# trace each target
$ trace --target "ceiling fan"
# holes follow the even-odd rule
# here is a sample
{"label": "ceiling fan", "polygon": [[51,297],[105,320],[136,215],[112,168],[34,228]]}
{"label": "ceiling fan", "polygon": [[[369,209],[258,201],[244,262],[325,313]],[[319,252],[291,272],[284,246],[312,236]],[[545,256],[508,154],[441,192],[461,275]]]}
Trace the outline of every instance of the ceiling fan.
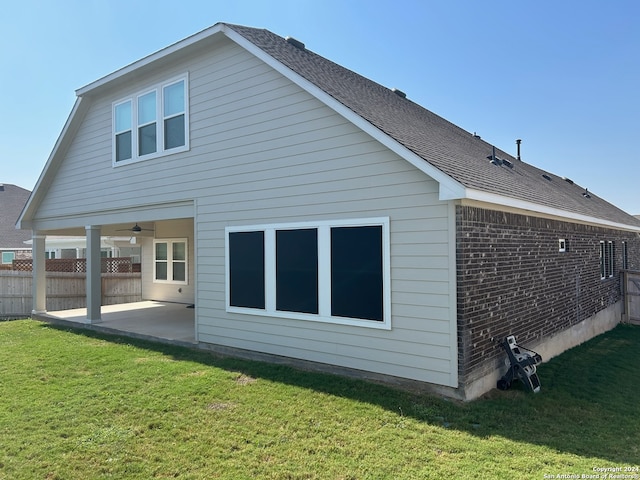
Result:
{"label": "ceiling fan", "polygon": [[136,222],[134,226],[132,228],[116,230],[119,231],[127,231],[135,233],[133,234],[138,234],[142,232],[143,231],[155,231],[152,229],[148,229],[140,227],[137,222]]}

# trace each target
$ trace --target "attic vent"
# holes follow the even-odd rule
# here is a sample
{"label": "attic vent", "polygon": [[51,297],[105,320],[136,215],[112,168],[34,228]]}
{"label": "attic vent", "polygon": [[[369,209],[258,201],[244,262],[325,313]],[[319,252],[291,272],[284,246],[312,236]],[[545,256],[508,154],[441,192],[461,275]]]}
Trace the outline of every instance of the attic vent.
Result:
{"label": "attic vent", "polygon": [[481,139],[481,136],[479,135],[475,132],[474,131],[473,136],[474,138]]}
{"label": "attic vent", "polygon": [[582,194],[583,197],[588,199],[592,197],[591,196],[588,191],[589,190],[585,188],[585,190]]}
{"label": "attic vent", "polygon": [[565,180],[568,183],[572,185],[575,183],[570,179],[566,177],[562,177],[564,181]]}
{"label": "attic vent", "polygon": [[510,168],[513,168],[513,163],[510,161],[506,159],[502,159],[502,164]]}
{"label": "attic vent", "polygon": [[503,160],[499,159],[497,156],[493,155],[488,155],[486,158],[493,164],[499,166],[503,164]]}
{"label": "attic vent", "polygon": [[550,176],[546,174],[542,174],[542,177],[547,180],[550,181],[552,180]]}
{"label": "attic vent", "polygon": [[406,93],[398,89],[394,88],[393,87],[392,92],[393,92],[397,95],[402,98],[406,98]]}
{"label": "attic vent", "polygon": [[0,191],[4,191],[4,184],[0,184]]}
{"label": "attic vent", "polygon": [[305,50],[305,44],[302,42],[292,37],[288,36],[285,39],[288,43],[301,50]]}

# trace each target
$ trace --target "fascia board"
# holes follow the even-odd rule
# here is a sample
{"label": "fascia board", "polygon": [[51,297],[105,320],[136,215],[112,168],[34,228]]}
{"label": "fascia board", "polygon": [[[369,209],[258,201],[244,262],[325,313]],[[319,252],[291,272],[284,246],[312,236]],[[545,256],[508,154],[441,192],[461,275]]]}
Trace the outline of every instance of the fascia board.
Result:
{"label": "fascia board", "polygon": [[222,25],[222,31],[227,37],[274,69],[307,92],[391,150],[406,160],[415,167],[439,183],[440,187],[440,200],[448,200],[460,197],[464,192],[464,186],[404,146],[344,105],[320,88],[275,59],[231,28]]}
{"label": "fascia board", "polygon": [[463,198],[502,206],[520,210],[525,210],[561,218],[571,221],[584,223],[628,231],[640,232],[640,227],[620,223],[567,211],[505,196],[467,188]]}
{"label": "fascia board", "polygon": [[50,180],[50,176],[54,175],[59,159],[59,153],[71,140],[73,133],[73,127],[80,121],[87,106],[88,102],[78,96],[61,132],[43,169],[16,223],[16,229],[30,229],[32,225],[32,221],[34,211],[44,194],[45,186]]}

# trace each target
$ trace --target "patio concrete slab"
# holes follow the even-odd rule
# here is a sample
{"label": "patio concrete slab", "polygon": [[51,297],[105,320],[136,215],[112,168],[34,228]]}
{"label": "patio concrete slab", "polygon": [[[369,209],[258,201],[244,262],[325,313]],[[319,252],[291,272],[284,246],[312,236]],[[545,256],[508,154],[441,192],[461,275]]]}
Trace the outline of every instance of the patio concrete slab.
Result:
{"label": "patio concrete slab", "polygon": [[86,308],[49,312],[32,316],[34,318],[55,323],[66,323],[72,326],[85,326],[94,330],[120,334],[152,340],[164,340],[176,344],[195,344],[195,310],[184,304],[153,301],[144,301],[132,303],[103,306],[101,308],[101,321],[91,323],[86,319],[87,312]]}

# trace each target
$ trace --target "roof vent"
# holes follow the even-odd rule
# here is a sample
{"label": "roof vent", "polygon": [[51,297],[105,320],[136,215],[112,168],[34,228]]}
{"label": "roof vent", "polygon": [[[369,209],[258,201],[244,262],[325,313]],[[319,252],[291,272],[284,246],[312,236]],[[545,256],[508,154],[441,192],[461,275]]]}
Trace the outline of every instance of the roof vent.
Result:
{"label": "roof vent", "polygon": [[474,138],[481,139],[481,136],[479,135],[475,132],[474,131],[473,136]]}
{"label": "roof vent", "polygon": [[592,197],[591,196],[589,193],[587,188],[585,188],[585,190],[582,194],[583,197],[588,199]]}
{"label": "roof vent", "polygon": [[397,95],[402,98],[406,98],[406,93],[398,89],[394,88],[393,87],[392,92],[393,92]]}
{"label": "roof vent", "polygon": [[552,180],[550,176],[549,175],[545,173],[546,174],[542,174],[542,177],[547,180],[550,181]]}
{"label": "roof vent", "polygon": [[571,180],[572,179],[566,177],[562,177],[564,181],[565,180],[568,183],[572,185],[575,183]]}
{"label": "roof vent", "polygon": [[512,167],[514,166],[512,162],[506,159],[502,159],[502,164],[510,168],[514,168]]}
{"label": "roof vent", "polygon": [[292,37],[288,36],[285,39],[288,43],[301,50],[305,50],[305,44],[302,42]]}
{"label": "roof vent", "polygon": [[4,184],[0,184],[0,191],[4,191]]}

